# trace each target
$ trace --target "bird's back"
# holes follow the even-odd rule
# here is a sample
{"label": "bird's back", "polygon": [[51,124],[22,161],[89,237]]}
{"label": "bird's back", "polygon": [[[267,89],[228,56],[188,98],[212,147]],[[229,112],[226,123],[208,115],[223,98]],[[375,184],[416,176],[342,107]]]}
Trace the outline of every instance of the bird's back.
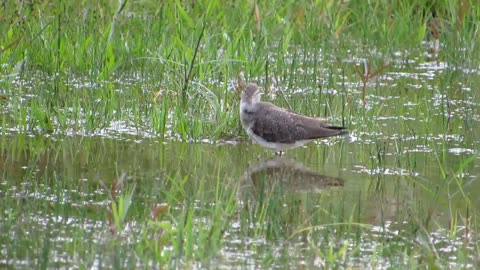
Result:
{"label": "bird's back", "polygon": [[347,134],[345,127],[330,125],[325,123],[318,118],[308,117],[276,106],[270,103],[264,102],[259,102],[255,105],[258,106],[256,112],[257,116],[254,124],[252,128],[254,133],[262,137],[269,142],[292,143],[302,140],[310,140],[327,137]]}

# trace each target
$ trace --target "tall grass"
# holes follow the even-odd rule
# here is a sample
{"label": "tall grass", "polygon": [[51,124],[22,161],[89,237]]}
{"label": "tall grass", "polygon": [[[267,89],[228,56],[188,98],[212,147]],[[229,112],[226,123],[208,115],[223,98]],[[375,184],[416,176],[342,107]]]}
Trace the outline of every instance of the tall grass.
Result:
{"label": "tall grass", "polygon": [[[434,29],[443,45],[439,57],[463,66],[475,64],[478,40],[478,7],[467,1],[448,1],[434,4],[412,1],[378,1],[368,4],[361,1],[324,1],[318,2],[300,1],[238,2],[210,1],[206,2],[170,1],[159,3],[150,2],[106,1],[95,3],[70,3],[58,1],[37,1],[32,3],[21,1],[19,6],[6,2],[2,7],[2,20],[0,26],[2,37],[0,60],[2,64],[4,96],[14,109],[11,125],[23,126],[22,130],[37,130],[46,133],[71,129],[98,130],[116,120],[123,120],[151,131],[164,131],[167,125],[184,138],[217,138],[234,136],[233,124],[238,122],[235,106],[234,82],[240,73],[244,73],[248,81],[260,81],[263,86],[273,85],[286,88],[310,86],[312,82],[326,79],[322,68],[333,64],[327,56],[333,53],[340,59],[348,57],[348,48],[357,48],[358,53],[370,55],[368,62],[377,61],[376,69],[386,65],[393,52],[418,48]],[[155,93],[164,89],[169,102],[153,102]],[[166,111],[176,111],[173,119],[164,116]],[[27,105],[18,96],[27,97],[33,101]],[[30,82],[34,87],[22,84],[19,78]],[[328,114],[338,114],[338,109],[334,107]],[[314,71],[300,74],[298,69]],[[354,70],[346,68],[351,78]],[[455,59],[465,59],[464,63],[457,63]],[[205,114],[218,115],[204,119]],[[164,117],[159,122],[157,111]],[[335,84],[327,88],[338,88]]]}

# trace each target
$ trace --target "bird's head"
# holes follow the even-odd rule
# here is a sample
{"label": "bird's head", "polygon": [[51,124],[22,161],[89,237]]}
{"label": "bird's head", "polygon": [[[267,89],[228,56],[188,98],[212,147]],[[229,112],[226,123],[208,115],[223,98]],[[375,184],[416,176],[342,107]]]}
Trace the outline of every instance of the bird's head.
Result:
{"label": "bird's head", "polygon": [[261,93],[258,87],[255,83],[251,83],[247,85],[243,92],[241,97],[241,101],[245,103],[252,103],[259,102],[261,97]]}

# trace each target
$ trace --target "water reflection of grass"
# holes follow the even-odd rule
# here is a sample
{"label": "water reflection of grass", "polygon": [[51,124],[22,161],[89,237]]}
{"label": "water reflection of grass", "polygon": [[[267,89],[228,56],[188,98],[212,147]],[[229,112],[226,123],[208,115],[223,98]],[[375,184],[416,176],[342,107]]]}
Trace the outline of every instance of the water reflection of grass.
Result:
{"label": "water reflection of grass", "polygon": [[[2,254],[0,265],[38,265],[49,266],[96,265],[127,269],[147,265],[197,268],[220,265],[238,265],[250,268],[317,266],[418,268],[478,265],[477,201],[478,109],[478,38],[479,6],[466,1],[436,3],[395,1],[339,1],[227,2],[143,1],[139,2],[7,1],[0,9],[0,101],[2,140],[0,215]],[[355,142],[332,143],[331,150],[310,151],[303,158],[318,170],[336,164],[332,172],[347,171],[346,190],[315,194],[297,193],[274,185],[244,202],[237,197],[237,182],[247,159],[262,151],[253,145],[245,152],[232,151],[232,156],[207,147],[212,143],[247,141],[239,125],[236,87],[242,77],[260,82],[266,93],[265,99],[306,114],[327,116],[352,128]],[[190,151],[185,145],[164,150],[156,142],[146,146],[138,142],[158,139],[165,144],[203,142],[208,151]],[[120,174],[119,169],[128,171],[127,189],[112,197],[108,188]],[[293,153],[302,160],[302,149]],[[357,181],[356,189],[347,187]]]}
{"label": "water reflection of grass", "polygon": [[[390,150],[373,145],[369,148],[380,156],[371,157],[369,152],[355,154],[351,160],[343,155],[339,143],[324,149],[323,153],[307,152],[308,156],[296,156],[297,160],[306,159],[310,164],[324,164],[315,170],[305,168],[301,163],[287,160],[279,166],[260,169],[262,162],[233,152],[231,148],[177,145],[166,145],[160,150],[149,141],[133,144],[110,139],[64,137],[62,141],[42,138],[5,138],[2,168],[4,179],[2,186],[2,212],[3,244],[16,239],[6,250],[11,264],[38,259],[46,265],[69,266],[81,264],[126,267],[152,266],[179,267],[186,265],[240,265],[247,259],[259,267],[282,266],[294,267],[303,264],[330,267],[378,267],[390,265],[401,268],[442,266],[454,263],[460,265],[471,263],[476,255],[476,183],[461,176],[468,171],[476,156],[460,158],[458,163],[448,161],[440,172],[436,158],[417,159],[416,163],[425,162],[425,167],[437,170],[426,175],[421,164],[416,165],[416,171],[404,171],[410,166],[397,164],[397,159],[388,155]],[[371,162],[369,170],[342,173],[342,179],[319,174],[323,167],[326,174],[338,175],[339,167],[360,159]],[[360,144],[358,149],[368,148],[368,144]],[[122,175],[119,171],[129,171]]]}

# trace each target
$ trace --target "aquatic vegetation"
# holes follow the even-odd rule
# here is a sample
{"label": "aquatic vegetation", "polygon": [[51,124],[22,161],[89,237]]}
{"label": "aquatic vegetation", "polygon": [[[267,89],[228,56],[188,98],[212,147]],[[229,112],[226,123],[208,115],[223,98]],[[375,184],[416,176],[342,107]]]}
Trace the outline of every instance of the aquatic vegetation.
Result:
{"label": "aquatic vegetation", "polygon": [[[8,1],[0,6],[0,230],[0,265],[8,267],[163,268],[401,268],[474,268],[478,263],[478,179],[480,102],[479,39],[480,6],[468,1],[421,2],[417,1],[234,1],[40,1]],[[319,116],[350,129],[350,137],[322,140],[288,152],[282,168],[270,167],[269,152],[250,144],[239,120],[239,91],[248,82],[256,82],[265,94],[262,99],[303,114]]]}

